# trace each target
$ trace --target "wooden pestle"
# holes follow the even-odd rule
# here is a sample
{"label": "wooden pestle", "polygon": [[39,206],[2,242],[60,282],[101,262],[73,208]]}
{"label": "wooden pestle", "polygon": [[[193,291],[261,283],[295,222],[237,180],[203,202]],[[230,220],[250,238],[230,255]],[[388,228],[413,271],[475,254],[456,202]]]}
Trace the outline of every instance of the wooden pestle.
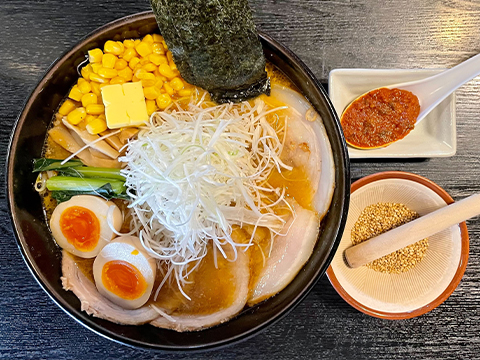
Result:
{"label": "wooden pestle", "polygon": [[344,252],[344,258],[348,266],[352,268],[356,268],[430,236],[461,222],[480,214],[480,194],[475,194],[466,198],[448,205],[403,225],[372,238],[354,246],[347,248]]}

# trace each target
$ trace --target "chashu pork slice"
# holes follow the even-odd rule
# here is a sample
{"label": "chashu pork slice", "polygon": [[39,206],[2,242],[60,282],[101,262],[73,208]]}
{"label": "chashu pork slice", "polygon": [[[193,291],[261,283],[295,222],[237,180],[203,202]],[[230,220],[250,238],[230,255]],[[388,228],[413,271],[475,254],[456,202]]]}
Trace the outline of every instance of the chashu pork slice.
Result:
{"label": "chashu pork slice", "polygon": [[80,269],[72,256],[67,251],[62,251],[62,271],[63,275],[61,278],[62,284],[65,290],[70,290],[78,297],[81,302],[81,310],[90,315],[117,323],[128,325],[139,325],[147,323],[151,321],[159,316],[158,312],[149,306],[144,306],[138,309],[131,310],[127,310],[111,302],[99,293],[95,285]]}
{"label": "chashu pork slice", "polygon": [[316,243],[319,231],[319,216],[316,212],[305,209],[300,206],[296,202],[292,201],[296,216],[290,218],[285,226],[288,230],[285,236],[278,235],[274,238],[271,251],[271,255],[267,259],[263,268],[261,269],[253,282],[249,296],[248,305],[251,306],[266,299],[276,294],[282,290],[290,283],[310,257]]}
{"label": "chashu pork slice", "polygon": [[[243,251],[238,249],[236,261],[225,260],[221,254],[217,252],[217,268],[215,268],[211,247],[201,265],[189,277],[190,284],[185,284],[184,290],[191,300],[186,299],[183,295],[178,292],[178,288],[172,292],[172,288],[162,288],[154,305],[164,315],[155,319],[151,324],[158,327],[176,330],[180,332],[187,331],[195,331],[210,327],[227,321],[236,315],[245,307],[248,295],[250,275],[249,266],[249,256]],[[228,258],[232,259],[233,252],[227,252]]]}
{"label": "chashu pork slice", "polygon": [[319,215],[320,219],[326,214],[330,206],[335,186],[335,167],[332,150],[328,136],[320,116],[301,94],[284,86],[274,85],[271,91],[271,96],[287,105],[289,114],[288,125],[284,150],[282,154],[282,160],[289,165],[297,167],[303,167],[314,191],[314,195],[312,201],[312,207],[316,210]]}

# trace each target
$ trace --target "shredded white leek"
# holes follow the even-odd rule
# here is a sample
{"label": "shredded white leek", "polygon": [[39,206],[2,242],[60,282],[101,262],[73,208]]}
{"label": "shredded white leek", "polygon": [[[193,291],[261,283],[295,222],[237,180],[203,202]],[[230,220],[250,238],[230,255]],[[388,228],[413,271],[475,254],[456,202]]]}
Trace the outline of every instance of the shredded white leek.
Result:
{"label": "shredded white leek", "polygon": [[216,257],[216,249],[226,258],[225,247],[231,245],[236,258],[238,249],[245,249],[252,244],[253,235],[248,243],[236,243],[232,238],[232,226],[247,224],[269,228],[272,236],[285,232],[286,217],[275,214],[274,208],[283,207],[291,210],[284,197],[284,189],[274,189],[267,182],[272,170],[292,169],[280,160],[287,126],[286,115],[281,123],[275,124],[267,120],[267,114],[278,111],[287,107],[273,109],[259,98],[253,104],[249,103],[214,105],[201,98],[198,102],[191,102],[184,110],[178,103],[176,108],[153,114],[148,125],[141,129],[136,139],[128,142],[124,156],[118,160],[127,164],[122,173],[126,178],[126,189],[132,200],[129,206],[140,238],[146,250],[155,258],[167,264],[169,274],[173,274],[181,292],[189,274],[206,254],[207,244],[213,243]]}
{"label": "shredded white leek", "polygon": [[173,317],[169,315],[156,306],[152,304],[150,306],[160,315],[166,319],[167,320],[174,323],[176,322],[176,319]]}

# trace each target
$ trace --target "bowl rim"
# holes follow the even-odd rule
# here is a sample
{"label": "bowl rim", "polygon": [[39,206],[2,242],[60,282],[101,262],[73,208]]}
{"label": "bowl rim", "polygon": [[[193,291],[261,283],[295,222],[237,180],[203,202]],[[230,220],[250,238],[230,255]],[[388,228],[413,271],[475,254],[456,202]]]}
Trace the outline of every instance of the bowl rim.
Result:
{"label": "bowl rim", "polygon": [[[383,319],[392,320],[401,320],[413,318],[424,314],[434,309],[443,303],[452,294],[459,284],[465,272],[468,261],[469,253],[469,235],[465,221],[459,224],[461,235],[461,251],[459,264],[452,280],[444,291],[435,299],[429,303],[419,308],[412,311],[395,313],[376,310],[368,307],[353,298],[341,285],[336,277],[332,266],[330,265],[326,272],[328,278],[331,284],[340,296],[350,305],[364,314]],[[431,180],[416,174],[402,171],[387,171],[366,176],[354,182],[351,186],[351,194],[368,184],[385,179],[403,179],[413,181],[419,183],[432,190],[437,194],[448,204],[454,203],[454,199],[442,188]]]}
{"label": "bowl rim", "polygon": [[[18,248],[29,270],[39,285],[55,303],[67,314],[83,326],[104,338],[126,346],[168,353],[189,352],[201,352],[213,349],[220,349],[251,338],[269,326],[277,322],[293,310],[309,293],[323,275],[327,269],[318,268],[301,293],[297,294],[290,303],[269,319],[258,325],[251,328],[244,332],[226,339],[212,342],[205,345],[182,347],[165,344],[157,345],[132,339],[126,336],[122,336],[98,324],[91,320],[80,317],[79,313],[84,313],[76,309],[64,299],[56,296],[56,292],[50,285],[29,254],[24,247],[25,240],[18,230],[20,226],[14,214],[13,173],[13,160],[15,156],[19,139],[18,129],[22,127],[25,122],[28,111],[43,86],[62,64],[62,60],[72,55],[80,49],[83,44],[96,38],[101,32],[130,23],[150,19],[154,16],[152,11],[145,11],[119,18],[97,28],[80,39],[68,50],[54,60],[25,101],[11,131],[7,153],[6,170],[6,189],[9,215]],[[343,176],[345,183],[343,191],[345,195],[340,204],[343,208],[340,221],[337,227],[335,239],[332,243],[325,263],[330,264],[341,239],[341,235],[345,227],[348,210],[350,193],[350,160],[337,114],[326,92],[310,69],[289,49],[261,31],[258,31],[259,37],[272,45],[281,53],[294,62],[309,79],[322,95],[327,109],[333,118],[333,125],[339,137],[341,150],[340,158],[345,167]]]}

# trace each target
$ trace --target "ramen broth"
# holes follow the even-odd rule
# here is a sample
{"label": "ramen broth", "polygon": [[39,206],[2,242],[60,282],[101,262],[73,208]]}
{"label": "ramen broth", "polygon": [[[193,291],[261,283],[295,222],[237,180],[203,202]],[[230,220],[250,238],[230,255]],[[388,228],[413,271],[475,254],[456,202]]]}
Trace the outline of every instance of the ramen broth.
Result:
{"label": "ramen broth", "polygon": [[[219,251],[214,250],[210,243],[206,255],[196,269],[187,277],[182,289],[190,298],[189,301],[179,289],[178,284],[174,279],[166,279],[161,289],[157,292],[158,286],[163,282],[167,269],[161,266],[157,273],[154,287],[149,301],[146,305],[153,304],[161,308],[168,314],[197,315],[207,314],[230,306],[234,301],[235,287],[232,273],[235,263],[229,259],[225,259]],[[248,244],[252,238],[252,243],[246,253],[249,257],[249,269],[250,273],[249,292],[253,289],[272,249],[273,244],[270,232],[267,228],[245,225],[241,228],[234,224],[232,238],[238,243]],[[305,166],[295,166],[290,170],[273,170],[267,182],[272,186],[285,189],[285,195],[287,199],[294,200],[305,209],[314,210],[313,198],[316,190],[309,179]],[[50,139],[46,139],[43,156],[50,158],[64,159],[70,154]],[[295,89],[291,82],[271,64],[267,64],[267,71],[272,84],[286,86],[291,89]],[[89,281],[94,282],[92,268],[94,259],[83,259],[73,255],[77,267]],[[44,209],[48,220],[57,202],[47,193],[43,198]],[[267,116],[267,120],[274,127],[280,128],[286,124],[278,123],[278,115],[274,113]],[[283,106],[283,103],[274,98],[261,95],[262,99],[268,104],[274,106]],[[123,200],[113,200],[122,211],[127,211],[127,203]],[[124,234],[129,231],[130,218],[126,218],[121,230]],[[311,152],[306,144],[297,144],[304,152]],[[285,164],[294,165],[288,158],[284,158]],[[278,214],[285,210],[278,209]],[[284,148],[284,154],[288,153]]]}

